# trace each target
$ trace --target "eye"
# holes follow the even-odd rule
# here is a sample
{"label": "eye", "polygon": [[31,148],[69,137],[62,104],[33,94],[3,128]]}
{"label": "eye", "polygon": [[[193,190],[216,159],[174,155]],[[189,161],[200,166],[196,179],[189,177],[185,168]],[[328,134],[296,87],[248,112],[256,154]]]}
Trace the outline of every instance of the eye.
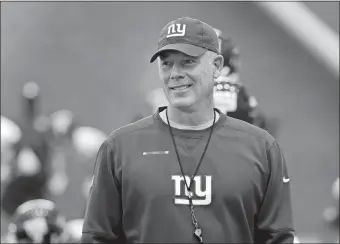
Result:
{"label": "eye", "polygon": [[162,66],[169,66],[170,64],[171,63],[167,61],[163,61],[161,62]]}
{"label": "eye", "polygon": [[194,64],[195,62],[195,60],[185,60],[184,63],[187,64]]}

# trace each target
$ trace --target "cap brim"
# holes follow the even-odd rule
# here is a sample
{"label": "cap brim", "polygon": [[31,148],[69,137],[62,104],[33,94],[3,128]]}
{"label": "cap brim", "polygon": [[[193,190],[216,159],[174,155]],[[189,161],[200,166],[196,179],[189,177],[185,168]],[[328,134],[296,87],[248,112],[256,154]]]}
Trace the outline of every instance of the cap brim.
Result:
{"label": "cap brim", "polygon": [[196,57],[200,56],[207,51],[207,49],[193,45],[184,43],[178,43],[174,44],[170,44],[163,47],[156,52],[152,57],[150,61],[150,63],[154,62],[156,59],[162,52],[170,50],[178,51],[186,54],[190,56]]}

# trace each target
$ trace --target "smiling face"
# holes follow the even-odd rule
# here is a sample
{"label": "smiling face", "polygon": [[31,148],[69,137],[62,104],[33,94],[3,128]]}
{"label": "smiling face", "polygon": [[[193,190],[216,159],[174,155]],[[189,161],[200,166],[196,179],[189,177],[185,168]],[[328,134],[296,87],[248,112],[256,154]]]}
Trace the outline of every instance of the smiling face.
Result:
{"label": "smiling face", "polygon": [[178,51],[164,51],[159,57],[159,73],[160,77],[163,82],[163,86],[164,92],[171,106],[179,109],[194,110],[205,104],[211,104],[213,100],[213,94],[214,78],[219,77],[221,66],[223,62],[223,58],[215,53],[208,51],[199,57],[192,57]]}

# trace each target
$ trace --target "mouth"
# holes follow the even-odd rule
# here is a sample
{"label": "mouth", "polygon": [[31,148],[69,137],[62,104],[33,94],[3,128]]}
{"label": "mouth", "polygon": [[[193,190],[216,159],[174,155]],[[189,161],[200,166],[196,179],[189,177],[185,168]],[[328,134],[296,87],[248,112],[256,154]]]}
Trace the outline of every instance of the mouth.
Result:
{"label": "mouth", "polygon": [[175,91],[184,91],[190,88],[191,87],[193,86],[191,85],[182,85],[180,86],[170,87],[170,90]]}

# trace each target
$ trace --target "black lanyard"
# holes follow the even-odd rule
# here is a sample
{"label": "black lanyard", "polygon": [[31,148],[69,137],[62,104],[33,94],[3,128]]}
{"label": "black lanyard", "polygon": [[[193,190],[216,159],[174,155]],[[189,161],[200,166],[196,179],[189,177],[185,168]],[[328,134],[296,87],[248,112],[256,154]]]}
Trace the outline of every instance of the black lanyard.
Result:
{"label": "black lanyard", "polygon": [[203,152],[199,161],[198,165],[197,165],[193,175],[191,177],[190,184],[187,183],[184,172],[183,168],[179,155],[177,147],[173,133],[168,116],[168,108],[166,111],[166,116],[168,124],[168,126],[171,136],[175,150],[177,158],[185,184],[186,187],[188,192],[188,196],[190,211],[192,218],[192,222],[195,229],[193,234],[199,242],[199,243],[203,243],[203,236],[202,229],[199,227],[197,218],[196,217],[194,208],[192,200],[193,193],[192,193],[191,189],[194,178],[196,175],[198,171],[203,159],[208,147],[214,128],[216,118],[215,111],[213,111],[214,113],[214,118],[213,122],[208,139]]}

